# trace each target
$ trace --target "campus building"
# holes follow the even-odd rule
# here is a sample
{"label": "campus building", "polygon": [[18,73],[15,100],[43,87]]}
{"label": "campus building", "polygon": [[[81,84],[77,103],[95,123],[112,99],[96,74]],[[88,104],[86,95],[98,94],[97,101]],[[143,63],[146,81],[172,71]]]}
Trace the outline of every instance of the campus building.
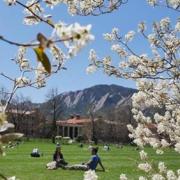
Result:
{"label": "campus building", "polygon": [[72,138],[73,139],[79,136],[82,136],[83,130],[84,127],[91,123],[91,120],[87,118],[83,118],[78,115],[74,116],[71,116],[69,119],[65,120],[60,120],[56,121],[57,129],[57,136],[68,137]]}

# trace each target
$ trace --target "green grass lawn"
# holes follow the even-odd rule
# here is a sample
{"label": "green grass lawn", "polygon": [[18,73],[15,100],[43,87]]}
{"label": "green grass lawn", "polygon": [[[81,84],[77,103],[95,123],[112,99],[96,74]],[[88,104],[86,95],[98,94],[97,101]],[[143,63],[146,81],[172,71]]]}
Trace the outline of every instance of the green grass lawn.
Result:
{"label": "green grass lawn", "polygon": [[[32,140],[34,141],[25,142],[17,147],[16,148],[7,150],[7,156],[0,157],[0,172],[6,176],[11,176],[15,175],[17,177],[21,180],[82,180],[84,172],[80,171],[70,170],[64,170],[60,169],[54,170],[47,170],[45,165],[52,160],[52,155],[55,149],[55,145],[53,145],[50,141],[44,140]],[[143,173],[137,169],[137,161],[139,158],[138,151],[135,150],[135,147],[129,146],[124,146],[121,150],[112,145],[111,150],[107,152],[103,150],[102,146],[99,146],[99,154],[106,169],[106,172],[97,172],[100,180],[118,180],[121,173],[128,174],[129,179],[138,179],[138,175],[143,175]],[[88,149],[88,144],[81,148],[77,146],[79,145],[75,144],[73,145],[63,145],[62,150],[66,161],[70,164],[85,162],[90,159],[90,153]],[[155,152],[150,148],[146,148],[146,151],[149,152],[149,156],[155,159],[153,163],[160,161],[164,161],[170,170],[171,169],[175,170],[180,168],[180,155],[173,151],[168,149],[165,154],[155,157]],[[38,147],[45,156],[38,158],[31,158],[29,154],[34,147]]]}

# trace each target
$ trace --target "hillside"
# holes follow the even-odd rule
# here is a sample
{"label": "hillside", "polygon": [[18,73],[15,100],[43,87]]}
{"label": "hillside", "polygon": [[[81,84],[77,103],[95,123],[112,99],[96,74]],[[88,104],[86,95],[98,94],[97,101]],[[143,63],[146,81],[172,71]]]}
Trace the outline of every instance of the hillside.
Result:
{"label": "hillside", "polygon": [[[82,116],[87,116],[91,107],[93,107],[93,109],[94,113],[99,114],[104,114],[109,110],[113,110],[118,108],[122,105],[123,107],[127,105],[131,104],[131,102],[130,97],[137,91],[134,89],[128,88],[116,85],[98,85],[82,90],[66,92],[58,95],[56,98],[57,102],[57,118],[66,118],[71,115],[74,114],[78,114]],[[47,117],[50,113],[50,109],[51,109],[48,104],[48,102],[46,102],[42,104],[41,103],[40,108]]]}

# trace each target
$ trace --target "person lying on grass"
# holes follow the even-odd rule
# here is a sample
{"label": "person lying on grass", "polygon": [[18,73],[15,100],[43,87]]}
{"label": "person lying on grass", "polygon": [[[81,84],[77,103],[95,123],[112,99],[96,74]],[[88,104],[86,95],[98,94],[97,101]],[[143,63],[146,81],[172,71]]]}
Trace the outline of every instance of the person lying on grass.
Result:
{"label": "person lying on grass", "polygon": [[91,159],[88,162],[80,164],[70,165],[64,167],[65,169],[74,170],[96,170],[97,165],[99,164],[104,172],[105,170],[105,169],[102,163],[100,158],[97,153],[98,151],[98,147],[92,147],[91,153],[92,155]]}

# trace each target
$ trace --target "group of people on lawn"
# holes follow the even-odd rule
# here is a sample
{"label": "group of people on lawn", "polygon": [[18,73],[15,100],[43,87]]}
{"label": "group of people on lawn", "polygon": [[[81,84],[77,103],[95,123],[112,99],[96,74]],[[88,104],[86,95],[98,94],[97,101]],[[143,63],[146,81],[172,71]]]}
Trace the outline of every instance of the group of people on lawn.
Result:
{"label": "group of people on lawn", "polygon": [[72,165],[68,165],[68,164],[65,160],[63,156],[63,154],[61,150],[61,146],[58,144],[56,147],[55,153],[53,155],[53,162],[48,163],[47,166],[48,169],[55,169],[59,168],[59,167],[63,169],[76,170],[85,170],[83,171],[90,170],[96,170],[97,165],[99,164],[101,167],[104,172],[105,170],[105,169],[102,163],[100,158],[97,153],[98,153],[98,147],[92,147],[91,150],[91,155],[92,155],[89,161],[85,163]]}

